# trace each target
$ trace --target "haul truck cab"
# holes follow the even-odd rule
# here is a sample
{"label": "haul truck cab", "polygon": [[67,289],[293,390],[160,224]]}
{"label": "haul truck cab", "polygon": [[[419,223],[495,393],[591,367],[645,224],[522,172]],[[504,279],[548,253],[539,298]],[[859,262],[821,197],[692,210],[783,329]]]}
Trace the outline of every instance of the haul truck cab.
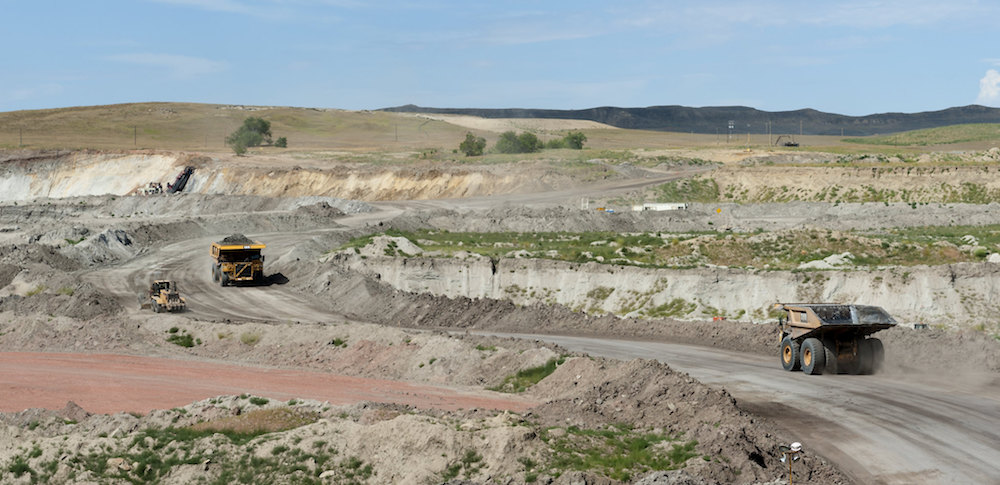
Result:
{"label": "haul truck cab", "polygon": [[263,270],[264,256],[260,251],[266,248],[265,244],[250,239],[242,235],[232,235],[212,244],[210,249],[212,260],[212,272],[213,280],[224,286],[230,285],[237,282],[249,282],[257,284],[261,283],[264,277]]}

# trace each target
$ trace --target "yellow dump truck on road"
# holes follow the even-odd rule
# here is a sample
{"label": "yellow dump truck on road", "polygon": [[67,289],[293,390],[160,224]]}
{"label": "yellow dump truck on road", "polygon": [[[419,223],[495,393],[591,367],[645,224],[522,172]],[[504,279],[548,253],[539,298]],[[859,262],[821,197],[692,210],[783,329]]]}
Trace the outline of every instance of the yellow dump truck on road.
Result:
{"label": "yellow dump truck on road", "polygon": [[261,283],[264,278],[263,270],[264,256],[260,253],[266,246],[261,242],[252,240],[241,234],[236,234],[211,244],[212,270],[213,280],[224,286],[230,285],[238,282]]}

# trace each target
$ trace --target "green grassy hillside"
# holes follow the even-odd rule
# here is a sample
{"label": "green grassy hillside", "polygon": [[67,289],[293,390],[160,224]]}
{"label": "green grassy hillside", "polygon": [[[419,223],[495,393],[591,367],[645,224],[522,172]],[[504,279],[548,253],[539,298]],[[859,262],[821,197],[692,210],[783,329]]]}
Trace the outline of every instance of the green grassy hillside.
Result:
{"label": "green grassy hillside", "polygon": [[129,104],[8,112],[0,113],[0,147],[126,149],[143,148],[187,150],[227,150],[223,139],[238,127],[246,117],[255,116],[270,120],[274,137],[287,136],[290,149],[312,149],[357,150],[378,149],[417,150],[429,147],[458,145],[465,133],[464,129],[447,123],[391,113],[282,107],[253,107],[184,103],[138,103]]}
{"label": "green grassy hillside", "polygon": [[943,127],[909,131],[889,135],[858,138],[849,138],[842,141],[850,143],[873,145],[906,146],[927,146],[979,142],[993,142],[1000,145],[1000,124],[962,124]]}

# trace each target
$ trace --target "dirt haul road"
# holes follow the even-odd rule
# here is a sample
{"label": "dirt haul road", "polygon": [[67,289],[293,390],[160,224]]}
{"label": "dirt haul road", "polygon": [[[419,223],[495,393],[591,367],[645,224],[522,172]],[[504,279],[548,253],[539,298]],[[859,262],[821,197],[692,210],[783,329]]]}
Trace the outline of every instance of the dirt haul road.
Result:
{"label": "dirt haul road", "polygon": [[191,402],[222,395],[249,394],[283,400],[298,398],[314,399],[338,405],[369,401],[410,405],[417,407],[450,410],[478,408],[523,411],[538,403],[505,395],[490,395],[438,386],[418,385],[397,381],[343,376],[322,372],[244,366],[213,362],[118,355],[15,352],[1,352],[0,365],[4,372],[0,377],[0,390],[4,397],[0,405],[0,412],[15,412],[32,407],[59,409],[68,401],[73,401],[89,412],[113,414],[124,410],[143,413],[166,407],[181,407]]}
{"label": "dirt haul road", "polygon": [[[725,388],[750,410],[759,413],[814,452],[827,457],[860,483],[908,484],[913,483],[999,483],[1000,471],[1000,392],[995,382],[986,382],[982,386],[924,381],[898,376],[809,376],[781,371],[776,357],[724,354],[700,347],[608,340],[583,340],[563,337],[556,341],[567,347],[619,358],[657,358],[707,383]],[[87,279],[133,303],[136,292],[155,270],[163,270],[184,283],[192,317],[208,319],[238,319],[274,322],[304,321],[325,322],[344,317],[332,314],[293,283],[251,288],[221,288],[211,280],[207,254],[210,238],[174,242],[116,268],[95,270]],[[268,244],[266,267],[294,259],[298,245],[322,243],[322,234],[370,225],[393,218],[408,209],[481,209],[504,204],[529,205],[565,204],[588,193],[566,193],[541,195],[533,194],[460,200],[379,203],[384,212],[365,214],[338,220],[344,227],[297,234],[252,234]],[[632,182],[628,187],[638,187],[653,181]],[[130,289],[120,288],[122,279],[129,281]]]}
{"label": "dirt haul road", "polygon": [[1000,389],[995,382],[928,382],[914,375],[834,376],[811,376],[783,371],[778,363],[777,353],[773,358],[747,354],[720,353],[711,349],[685,345],[561,336],[519,334],[514,336],[545,341],[593,355],[620,359],[641,358],[658,359],[706,384],[724,388],[738,400],[740,407],[763,417],[803,444],[804,449],[823,455],[860,484],[975,484],[1000,483]]}

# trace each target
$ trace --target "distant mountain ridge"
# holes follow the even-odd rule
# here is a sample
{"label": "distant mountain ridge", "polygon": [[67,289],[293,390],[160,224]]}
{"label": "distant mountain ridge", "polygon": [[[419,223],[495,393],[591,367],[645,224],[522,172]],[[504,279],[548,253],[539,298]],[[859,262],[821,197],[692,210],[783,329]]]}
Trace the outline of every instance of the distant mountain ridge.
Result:
{"label": "distant mountain ridge", "polygon": [[863,136],[898,132],[968,123],[1000,123],[1000,108],[972,105],[918,113],[885,113],[862,116],[850,116],[822,112],[811,109],[770,112],[742,106],[716,107],[655,106],[642,108],[601,107],[577,110],[523,109],[432,108],[407,105],[383,109],[381,111],[469,115],[487,118],[549,118],[591,120],[621,128],[709,134],[728,134],[729,122],[733,122],[732,134],[767,134],[770,121],[770,132],[775,135],[788,134]]}

